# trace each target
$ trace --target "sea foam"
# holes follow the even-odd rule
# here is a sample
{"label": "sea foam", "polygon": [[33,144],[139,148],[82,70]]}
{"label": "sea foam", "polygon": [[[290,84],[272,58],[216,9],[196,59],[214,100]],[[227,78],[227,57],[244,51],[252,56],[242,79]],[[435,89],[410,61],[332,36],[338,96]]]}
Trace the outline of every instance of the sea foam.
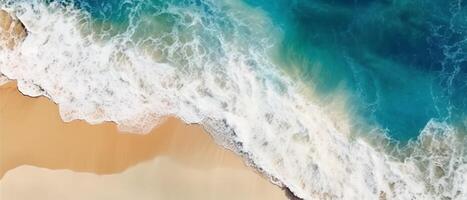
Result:
{"label": "sea foam", "polygon": [[[432,120],[427,124],[418,139],[405,148],[390,152],[375,143],[387,140],[370,141],[362,136],[351,137],[351,120],[344,106],[325,105],[311,95],[306,95],[307,89],[297,81],[293,80],[274,63],[270,53],[274,47],[274,40],[281,35],[273,29],[265,15],[238,2],[201,2],[210,9],[209,15],[196,6],[164,6],[146,19],[161,15],[171,15],[173,24],[166,32],[155,32],[156,37],[138,39],[134,34],[145,24],[141,21],[133,22],[124,32],[113,35],[97,31],[103,24],[95,25],[89,13],[73,7],[54,4],[47,5],[38,1],[11,1],[0,6],[17,14],[29,31],[28,38],[14,50],[2,50],[0,57],[0,72],[10,79],[17,80],[19,90],[28,96],[46,96],[59,105],[61,117],[66,121],[82,119],[94,124],[109,121],[116,122],[121,130],[138,133],[146,133],[157,124],[161,117],[169,115],[176,116],[188,123],[200,123],[215,137],[218,142],[245,157],[248,162],[279,185],[288,187],[296,196],[306,199],[467,199],[467,167],[466,138],[457,129],[442,121]],[[335,104],[346,104],[337,99]]]}

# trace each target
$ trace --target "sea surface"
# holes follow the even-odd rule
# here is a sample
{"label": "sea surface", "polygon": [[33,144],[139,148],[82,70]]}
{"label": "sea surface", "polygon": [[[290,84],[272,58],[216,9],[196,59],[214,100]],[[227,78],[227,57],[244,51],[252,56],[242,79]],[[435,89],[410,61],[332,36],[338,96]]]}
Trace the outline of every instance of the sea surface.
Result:
{"label": "sea surface", "polygon": [[121,130],[144,134],[160,122],[162,116],[173,115],[188,123],[199,123],[222,145],[238,153],[274,183],[287,188],[298,198],[309,199],[467,199],[467,1],[458,0],[182,0],[0,0],[0,7],[16,14],[29,31],[28,37],[14,50],[0,49],[0,79],[17,80],[20,91],[29,96],[46,96],[59,105],[63,120],[83,119],[93,124],[108,121],[116,122]]}

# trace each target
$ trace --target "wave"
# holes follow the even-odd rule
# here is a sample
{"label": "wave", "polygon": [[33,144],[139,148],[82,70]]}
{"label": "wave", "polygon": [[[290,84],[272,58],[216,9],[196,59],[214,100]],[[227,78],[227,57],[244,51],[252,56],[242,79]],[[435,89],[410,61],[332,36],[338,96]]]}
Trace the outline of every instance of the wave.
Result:
{"label": "wave", "polygon": [[[307,87],[287,75],[274,60],[275,41],[282,36],[275,29],[265,14],[240,2],[223,1],[197,1],[196,5],[187,3],[178,4],[168,1],[155,5],[149,2],[128,1],[135,10],[130,11],[128,25],[122,29],[105,20],[96,22],[92,13],[71,5],[64,5],[60,3],[45,3],[41,1],[3,1],[0,7],[16,13],[24,23],[30,33],[21,45],[14,50],[2,50],[0,55],[0,72],[10,79],[17,80],[20,92],[31,96],[46,96],[58,104],[63,121],[82,119],[94,124],[113,120],[121,130],[145,134],[158,123],[162,116],[174,115],[188,123],[201,123],[219,143],[245,157],[253,165],[275,183],[286,187],[297,196],[305,199],[467,199],[467,140],[463,131],[445,122],[433,119],[425,127],[418,138],[402,149],[393,147],[387,139],[372,139],[360,136],[352,137],[352,116],[346,108],[345,98],[334,98],[333,102],[324,103]],[[153,9],[148,12],[138,10],[147,5],[142,4],[149,3]],[[384,132],[376,128],[374,129],[377,135],[384,135]]]}

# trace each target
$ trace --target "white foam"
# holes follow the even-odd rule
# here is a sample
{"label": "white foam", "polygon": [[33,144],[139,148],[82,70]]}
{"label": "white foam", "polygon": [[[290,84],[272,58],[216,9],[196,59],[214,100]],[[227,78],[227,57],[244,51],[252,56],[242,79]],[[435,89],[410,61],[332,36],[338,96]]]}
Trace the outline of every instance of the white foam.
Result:
{"label": "white foam", "polygon": [[231,9],[222,20],[231,29],[228,34],[223,32],[214,19],[205,19],[200,11],[193,7],[182,8],[170,7],[161,12],[173,14],[176,24],[169,33],[161,33],[149,42],[132,43],[130,39],[138,25],[131,26],[126,32],[106,40],[98,40],[96,34],[84,34],[82,29],[91,27],[87,14],[70,8],[64,9],[57,6],[49,6],[33,1],[33,3],[16,2],[10,5],[10,9],[15,10],[30,32],[25,41],[13,52],[0,52],[0,72],[12,79],[17,80],[20,91],[31,96],[45,95],[59,105],[63,120],[83,119],[93,123],[114,121],[124,130],[143,133],[149,131],[163,115],[176,115],[188,123],[201,123],[213,134],[218,141],[247,157],[256,167],[278,184],[284,184],[298,196],[307,199],[323,198],[346,199],[377,199],[381,196],[391,199],[436,199],[444,196],[459,199],[467,199],[467,169],[465,147],[466,141],[457,134],[455,129],[442,122],[431,121],[424,130],[419,143],[414,143],[411,156],[401,161],[377,150],[362,138],[349,139],[349,121],[342,110],[331,111],[314,100],[312,95],[305,96],[299,84],[280,72],[269,56],[271,38],[278,36],[268,27],[268,20],[259,11],[249,10],[238,2],[226,2]]}

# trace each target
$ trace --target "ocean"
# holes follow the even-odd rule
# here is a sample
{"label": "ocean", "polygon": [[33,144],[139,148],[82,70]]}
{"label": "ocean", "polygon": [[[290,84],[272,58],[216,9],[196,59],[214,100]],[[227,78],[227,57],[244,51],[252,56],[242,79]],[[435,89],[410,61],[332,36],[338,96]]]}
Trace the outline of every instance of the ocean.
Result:
{"label": "ocean", "polygon": [[82,119],[94,124],[110,121],[117,123],[121,130],[141,134],[147,133],[167,115],[178,117],[187,123],[200,123],[221,145],[234,151],[274,183],[287,188],[297,197],[307,199],[467,199],[467,2],[459,0],[159,0],[0,0],[0,7],[16,14],[29,31],[28,37],[14,50],[0,49],[0,79],[16,80],[21,93],[31,96],[45,96],[58,103],[63,121]]}

